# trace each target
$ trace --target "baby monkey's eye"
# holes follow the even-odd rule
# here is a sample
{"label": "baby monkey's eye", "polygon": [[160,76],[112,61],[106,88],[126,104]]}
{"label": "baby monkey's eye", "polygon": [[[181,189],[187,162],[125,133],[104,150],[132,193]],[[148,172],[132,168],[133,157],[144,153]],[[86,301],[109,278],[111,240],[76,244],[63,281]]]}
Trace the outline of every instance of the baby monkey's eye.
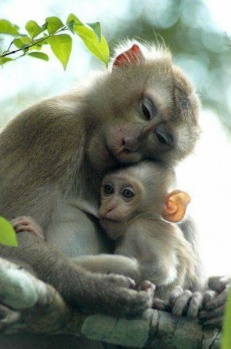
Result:
{"label": "baby monkey's eye", "polygon": [[104,185],[104,194],[106,195],[110,195],[114,193],[114,188],[111,184],[108,184]]}
{"label": "baby monkey's eye", "polygon": [[135,194],[133,190],[129,188],[125,188],[124,190],[123,188],[122,195],[123,197],[127,199],[132,199],[135,195]]}

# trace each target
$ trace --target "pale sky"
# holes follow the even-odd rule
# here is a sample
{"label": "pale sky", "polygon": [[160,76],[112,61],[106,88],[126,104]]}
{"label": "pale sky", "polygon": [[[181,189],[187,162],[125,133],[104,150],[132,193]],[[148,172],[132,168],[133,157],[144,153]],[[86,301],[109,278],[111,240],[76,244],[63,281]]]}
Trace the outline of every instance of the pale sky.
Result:
{"label": "pale sky", "polygon": [[218,26],[221,29],[230,34],[231,33],[231,29],[230,10],[230,0],[205,0],[204,2],[206,3],[210,10],[214,19],[215,19]]}
{"label": "pale sky", "polygon": [[[202,109],[201,116],[201,123],[203,130],[202,136],[194,155],[178,167],[179,189],[184,189],[190,193],[192,201],[190,210],[197,222],[201,237],[202,247],[206,268],[209,274],[231,274],[231,264],[226,261],[231,255],[231,229],[230,225],[231,207],[231,137],[226,134],[216,115]],[[74,46],[75,55],[73,54],[65,73],[61,68],[60,63],[53,59],[49,63],[37,60],[35,69],[34,59],[24,58],[12,63],[5,65],[1,72],[0,94],[1,98],[0,104],[1,108],[0,125],[3,125],[12,113],[12,109],[19,111],[17,102],[20,97],[19,91],[25,91],[29,88],[33,90],[33,100],[23,100],[23,107],[51,94],[58,93],[73,85],[74,81],[84,79],[89,73],[87,65],[89,55],[80,44]],[[4,2],[0,0],[0,17],[8,19],[23,27],[28,20],[33,19],[42,24],[45,18],[52,15],[57,15],[65,20],[68,14],[72,12],[79,15],[80,19],[87,22],[92,22],[100,20],[99,16],[103,13],[110,13],[110,18],[117,16],[122,17],[126,15],[126,0],[110,1],[106,0],[84,1],[69,0],[57,3],[61,6],[62,13],[53,13],[55,0],[41,0],[37,1],[25,0],[9,0]],[[231,34],[230,0],[208,0],[206,1],[217,24],[223,31]],[[74,61],[74,57],[78,57],[78,62]]]}

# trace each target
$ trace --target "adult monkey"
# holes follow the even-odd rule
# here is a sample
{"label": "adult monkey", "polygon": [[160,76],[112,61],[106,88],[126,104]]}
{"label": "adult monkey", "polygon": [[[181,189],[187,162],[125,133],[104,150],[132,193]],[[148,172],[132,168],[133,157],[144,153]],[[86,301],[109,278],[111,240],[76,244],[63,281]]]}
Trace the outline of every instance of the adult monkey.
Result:
{"label": "adult monkey", "polygon": [[[198,120],[198,100],[194,93],[190,84],[181,71],[172,65],[170,53],[163,48],[147,47],[133,42],[128,50],[124,50],[115,59],[112,65],[112,71],[106,71],[96,74],[92,81],[79,89],[60,96],[45,100],[26,110],[10,123],[0,136],[0,213],[8,219],[18,216],[25,215],[33,216],[45,232],[49,246],[42,241],[23,233],[19,234],[19,245],[17,249],[1,247],[1,255],[27,265],[41,279],[53,285],[70,304],[85,312],[101,312],[117,315],[129,315],[141,313],[150,305],[152,294],[146,291],[138,292],[130,289],[132,284],[130,280],[119,276],[104,276],[87,273],[73,265],[69,259],[56,249],[62,249],[67,236],[70,242],[68,248],[62,251],[70,257],[86,254],[96,254],[109,249],[104,237],[89,214],[92,205],[96,205],[101,181],[106,172],[114,167],[147,159],[163,161],[169,164],[175,164],[191,152],[199,133]],[[85,201],[85,211],[78,208]]]}

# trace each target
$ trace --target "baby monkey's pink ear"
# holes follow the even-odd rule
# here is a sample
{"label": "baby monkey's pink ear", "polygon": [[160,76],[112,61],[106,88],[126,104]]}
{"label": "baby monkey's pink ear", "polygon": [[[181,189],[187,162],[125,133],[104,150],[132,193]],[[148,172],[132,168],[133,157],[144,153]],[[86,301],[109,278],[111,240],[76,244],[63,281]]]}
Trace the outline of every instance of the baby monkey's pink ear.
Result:
{"label": "baby monkey's pink ear", "polygon": [[117,68],[123,66],[127,66],[134,63],[137,63],[143,60],[144,58],[143,54],[140,49],[140,47],[136,44],[134,44],[131,48],[126,51],[123,52],[116,57],[114,62],[113,63],[113,68]]}
{"label": "baby monkey's pink ear", "polygon": [[170,222],[177,222],[181,221],[184,217],[186,210],[187,206],[191,200],[190,196],[185,192],[177,190],[175,190],[167,196],[165,203],[165,207],[162,216],[164,219]]}

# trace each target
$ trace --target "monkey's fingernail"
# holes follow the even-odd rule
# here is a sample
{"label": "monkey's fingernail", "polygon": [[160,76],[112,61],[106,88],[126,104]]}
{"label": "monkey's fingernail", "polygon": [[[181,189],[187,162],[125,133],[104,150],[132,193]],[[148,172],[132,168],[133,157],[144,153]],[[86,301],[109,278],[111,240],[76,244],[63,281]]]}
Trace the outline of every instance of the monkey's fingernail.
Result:
{"label": "monkey's fingernail", "polygon": [[150,283],[151,284],[147,287],[147,291],[152,292],[156,289],[156,286],[154,284]]}
{"label": "monkey's fingernail", "polygon": [[134,289],[135,289],[136,285],[135,281],[133,279],[129,278],[129,288]]}

